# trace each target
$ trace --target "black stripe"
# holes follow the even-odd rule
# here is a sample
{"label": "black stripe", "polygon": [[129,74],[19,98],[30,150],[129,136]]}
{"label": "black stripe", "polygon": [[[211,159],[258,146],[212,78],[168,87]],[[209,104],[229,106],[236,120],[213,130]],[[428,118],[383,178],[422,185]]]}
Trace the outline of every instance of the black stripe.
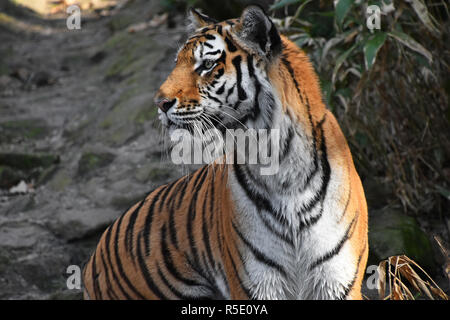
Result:
{"label": "black stripe", "polygon": [[222,86],[216,91],[216,94],[219,95],[223,93],[225,89],[226,82],[224,82]]}
{"label": "black stripe", "polygon": [[226,36],[225,39],[225,41],[227,45],[227,47],[230,52],[234,52],[237,51],[237,47],[235,46],[233,42],[229,37],[230,36]]}
{"label": "black stripe", "polygon": [[[211,267],[215,269],[215,260],[214,260],[210,242],[210,239],[206,221],[206,204],[208,200],[207,194],[208,196],[209,192],[209,189],[208,189],[203,202],[202,211],[202,239],[205,245],[206,251],[208,258],[208,262]],[[214,213],[210,212],[211,216]]]}
{"label": "black stripe", "polygon": [[207,47],[209,48],[213,48],[213,45],[210,44],[206,42],[202,43]]}
{"label": "black stripe", "polygon": [[262,211],[258,211],[258,214],[267,229],[278,238],[283,241],[287,244],[292,248],[294,249],[295,246],[294,245],[292,238],[285,234],[281,232],[280,232],[273,227],[272,222],[267,219]]}
{"label": "black stripe", "polygon": [[176,268],[173,262],[172,256],[170,251],[168,247],[167,240],[166,226],[164,224],[161,229],[161,238],[160,242],[161,248],[161,252],[163,259],[164,264],[170,274],[176,279],[184,284],[194,286],[199,285],[199,283],[191,279],[186,278],[181,275],[181,274]]}
{"label": "black stripe", "polygon": [[143,258],[143,254],[141,245],[142,233],[139,233],[137,241],[137,245],[138,255],[137,253],[138,260],[138,264],[141,272],[144,278],[145,282],[147,286],[158,298],[163,299],[167,299],[167,297],[162,293],[154,282],[152,277],[145,263]]}
{"label": "black stripe", "polygon": [[197,296],[192,296],[184,295],[183,293],[176,289],[174,285],[170,283],[164,275],[158,263],[157,264],[157,272],[159,276],[163,282],[168,288],[178,299],[187,300],[207,299],[210,297],[204,296],[199,297]]}
{"label": "black stripe", "polygon": [[262,263],[277,270],[279,272],[285,277],[286,277],[286,273],[282,266],[273,260],[268,257],[249,242],[239,230],[235,224],[236,223],[232,222],[233,229],[234,229],[240,238],[244,243],[250,250],[257,260]]}
{"label": "black stripe", "polygon": [[236,85],[237,84],[233,84],[233,85],[232,87],[228,89],[226,99],[226,103],[228,103],[228,100],[230,96],[233,92]]}
{"label": "black stripe", "polygon": [[125,231],[125,242],[127,250],[130,255],[133,262],[134,263],[133,242],[134,233],[134,229],[138,214],[145,202],[145,199],[143,199],[132,213],[131,213],[129,218],[127,227]]}
{"label": "black stripe", "polygon": [[260,112],[259,99],[259,95],[261,91],[261,85],[255,74],[254,69],[253,62],[253,58],[250,54],[247,57],[247,63],[249,75],[253,80],[253,81],[255,88],[254,106],[252,111],[252,119],[254,120],[259,116]]}
{"label": "black stripe", "polygon": [[186,178],[184,180],[184,184],[182,188],[179,193],[179,196],[177,205],[177,209],[180,209],[182,201],[183,201],[185,192],[188,185],[190,181],[191,177],[192,176],[186,176]]}
{"label": "black stripe", "polygon": [[363,249],[358,258],[356,270],[351,282],[344,288],[344,292],[342,296],[343,297],[337,298],[341,300],[342,300],[346,299],[349,293],[353,287],[354,287],[359,270],[361,261],[363,256],[366,251],[367,247],[367,242],[364,243]]}
{"label": "black stripe", "polygon": [[311,271],[318,266],[329,260],[338,254],[346,242],[350,237],[349,233],[356,221],[356,217],[354,217],[350,224],[348,226],[343,236],[335,247],[330,251],[323,256],[318,259],[310,265],[309,270]]}
{"label": "black stripe", "polygon": [[244,100],[248,97],[242,87],[242,76],[241,63],[242,59],[240,55],[239,55],[232,59],[232,63],[234,66],[236,70],[237,84],[238,92],[238,96],[240,100]]}
{"label": "black stripe", "polygon": [[[272,222],[267,219],[263,211],[264,210],[257,210],[259,216],[263,222],[267,229],[280,239],[284,241],[292,247],[294,247],[294,244],[292,238],[291,238],[287,235],[279,232],[279,231],[275,229]],[[269,192],[266,185],[261,183],[261,182],[254,177],[252,173],[243,166],[239,168],[246,172],[242,172],[242,174],[246,176],[247,179],[251,181],[256,185],[263,189],[268,193],[270,193]],[[282,222],[284,227],[286,225],[286,221],[285,220]],[[277,219],[277,222],[281,223],[280,219]]]}
{"label": "black stripe", "polygon": [[117,223],[115,236],[114,243],[114,249],[116,261],[115,260],[119,273],[119,274],[133,293],[141,299],[145,299],[145,298],[134,286],[131,282],[130,280],[125,273],[122,265],[121,258],[119,254],[119,239],[120,229],[123,218],[123,217],[124,216],[120,217]]}
{"label": "black stripe", "polygon": [[122,286],[114,270],[113,264],[111,258],[110,250],[109,248],[110,240],[112,229],[114,225],[112,225],[107,229],[105,239],[105,245],[106,257],[111,270],[111,272],[114,282],[118,285],[119,289],[122,294],[127,300],[131,300],[132,299]]}
{"label": "black stripe", "polygon": [[[324,135],[323,128],[321,127],[321,150],[322,156],[321,154],[322,177],[322,182],[320,190],[315,195],[313,199],[305,205],[303,209],[297,214],[301,215],[311,211],[320,200],[323,204],[326,194],[328,185],[330,180],[331,170],[328,160],[327,153],[326,143]],[[302,225],[300,226],[302,227],[306,226],[310,226],[319,220],[323,212],[323,208],[318,215]]]}
{"label": "black stripe", "polygon": [[102,300],[102,297],[101,290],[99,287],[98,281],[97,280],[99,275],[96,270],[96,257],[97,251],[93,254],[92,265],[92,281],[95,299],[98,300]]}
{"label": "black stripe", "polygon": [[224,68],[222,68],[218,70],[216,76],[215,74],[215,79],[218,79],[224,75]]}
{"label": "black stripe", "polygon": [[254,77],[255,75],[253,63],[253,57],[250,55],[248,55],[247,58],[247,63],[249,75],[250,77]]}
{"label": "black stripe", "polygon": [[224,64],[225,64],[226,60],[226,55],[227,55],[225,50],[223,50],[221,55],[216,61],[217,64],[221,62]]}
{"label": "black stripe", "polygon": [[208,98],[220,104],[221,106],[222,102],[221,101],[214,97],[208,92],[206,94]]}
{"label": "black stripe", "polygon": [[289,153],[291,145],[291,143],[294,137],[294,130],[291,125],[288,129],[288,134],[287,138],[283,141],[283,147],[282,152],[279,159],[279,163],[282,163]]}
{"label": "black stripe", "polygon": [[187,299],[189,298],[185,296],[172,285],[167,279],[164,275],[157,261],[156,264],[156,268],[158,276],[160,277],[162,281],[170,291],[174,294],[176,298],[181,299]]}
{"label": "black stripe", "polygon": [[270,213],[273,218],[278,221],[284,226],[288,225],[288,224],[285,218],[279,214],[277,210],[273,207],[270,201],[259,193],[257,193],[251,190],[246,183],[244,174],[242,171],[241,165],[236,164],[237,160],[235,159],[233,166],[236,178],[238,182],[245,192],[248,198],[251,200],[258,210],[264,210]]}
{"label": "black stripe", "polygon": [[[189,207],[187,223],[187,234],[192,254],[193,254],[195,263],[199,261],[198,251],[196,246],[193,231],[193,227],[192,225],[196,215],[196,207],[198,194],[201,189],[201,186],[207,175],[207,169],[206,171],[207,166],[204,166],[199,172],[194,182],[192,198]],[[196,186],[198,181],[198,187]]]}
{"label": "black stripe", "polygon": [[195,264],[185,253],[185,258],[188,266],[194,271],[207,282],[201,285],[206,288],[207,288],[212,292],[216,291],[209,285],[209,284],[213,282],[211,278],[198,266],[198,260]]}
{"label": "black stripe", "polygon": [[[171,197],[170,201],[171,201],[169,208],[169,216],[168,220],[169,226],[169,233],[172,245],[174,245],[177,250],[178,248],[178,243],[176,226],[175,215],[175,197]],[[174,191],[174,195],[177,195],[182,184],[188,184],[183,180],[187,177],[186,176],[178,180],[178,183]]]}
{"label": "black stripe", "polygon": [[209,55],[214,55],[222,51],[219,49],[217,50],[208,52],[204,54],[204,56]]}
{"label": "black stripe", "polygon": [[104,251],[100,250],[100,254],[101,260],[105,275],[105,283],[107,287],[107,293],[110,299],[116,299],[117,301],[118,297],[117,294],[114,292],[110,286],[111,281],[110,280],[108,273],[108,269],[103,252]]}
{"label": "black stripe", "polygon": [[167,185],[166,186],[162,186],[153,198],[146,216],[144,224],[143,236],[145,243],[145,252],[147,257],[150,253],[150,233],[152,225],[153,219],[154,209],[155,205],[159,198],[161,194],[165,189]]}
{"label": "black stripe", "polygon": [[164,192],[161,196],[159,206],[159,211],[162,211],[164,205],[166,200],[169,195],[170,192],[175,185],[177,181],[177,179],[166,186],[166,190]]}
{"label": "black stripe", "polygon": [[215,191],[214,193],[215,188],[214,184],[215,182],[215,178],[214,180],[215,175],[213,173],[212,178],[210,185],[210,204],[209,208],[210,212],[210,224],[212,225],[213,220],[212,222],[214,215],[215,217],[214,204],[214,199]]}
{"label": "black stripe", "polygon": [[[230,258],[234,272],[235,275],[240,285],[244,292],[250,300],[252,298],[252,294],[251,294],[249,289],[245,286],[239,275],[236,265],[233,259],[233,257],[227,246],[227,252]],[[243,264],[242,258],[241,261]]]}

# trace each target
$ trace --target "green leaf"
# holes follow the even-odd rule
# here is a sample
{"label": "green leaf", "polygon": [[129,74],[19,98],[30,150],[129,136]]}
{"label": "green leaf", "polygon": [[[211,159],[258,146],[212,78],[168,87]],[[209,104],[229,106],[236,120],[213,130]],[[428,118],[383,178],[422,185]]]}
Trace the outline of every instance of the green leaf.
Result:
{"label": "green leaf", "polygon": [[369,70],[375,62],[377,54],[379,50],[383,45],[386,39],[387,35],[387,34],[383,32],[378,32],[380,33],[377,33],[370,39],[366,42],[363,49],[365,60],[365,65],[367,70]]}
{"label": "green leaf", "polygon": [[269,9],[271,10],[275,10],[286,6],[292,4],[300,2],[302,2],[302,0],[281,0],[281,1],[272,5]]}
{"label": "green leaf", "polygon": [[308,34],[305,34],[303,35],[296,40],[295,39],[295,44],[300,48],[302,48],[304,44],[308,42],[311,38]]}
{"label": "green leaf", "polygon": [[350,10],[355,0],[338,0],[338,1],[335,8],[335,15],[337,24],[341,27],[344,20],[346,16]]}
{"label": "green leaf", "polygon": [[332,77],[332,81],[333,85],[335,83],[335,79],[341,65],[345,62],[347,58],[357,46],[358,44],[355,43],[352,47],[343,53],[336,59],[336,63],[333,72]]}
{"label": "green leaf", "polygon": [[390,32],[387,34],[412,50],[417,52],[421,54],[425,57],[426,57],[431,64],[432,61],[432,54],[426,49],[411,37],[408,35],[404,33],[395,30]]}

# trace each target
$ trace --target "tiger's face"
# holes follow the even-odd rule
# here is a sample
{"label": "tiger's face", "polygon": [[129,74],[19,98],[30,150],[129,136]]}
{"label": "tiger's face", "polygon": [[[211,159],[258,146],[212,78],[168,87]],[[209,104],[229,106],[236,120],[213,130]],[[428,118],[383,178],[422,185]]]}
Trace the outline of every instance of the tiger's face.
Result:
{"label": "tiger's face", "polygon": [[221,131],[232,128],[249,127],[249,121],[254,120],[262,111],[259,101],[263,98],[262,92],[267,82],[267,68],[276,55],[281,51],[281,39],[272,22],[259,7],[253,6],[246,9],[239,19],[228,20],[220,23],[192,9],[191,17],[194,27],[194,32],[178,52],[175,68],[160,88],[155,99],[158,106],[159,117],[163,125],[171,130],[180,128],[187,129],[192,133],[213,127]]}

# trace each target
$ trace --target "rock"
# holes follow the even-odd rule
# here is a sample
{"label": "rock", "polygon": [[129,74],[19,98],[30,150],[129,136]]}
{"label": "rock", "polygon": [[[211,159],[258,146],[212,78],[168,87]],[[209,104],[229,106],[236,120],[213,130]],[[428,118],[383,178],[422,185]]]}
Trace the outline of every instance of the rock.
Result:
{"label": "rock", "polygon": [[107,55],[105,51],[98,51],[98,52],[94,54],[94,55],[90,57],[90,61],[95,64],[99,63],[105,59]]}
{"label": "rock", "polygon": [[34,246],[46,233],[42,227],[24,222],[9,222],[11,223],[6,223],[0,226],[0,244],[2,248],[16,249],[21,248],[19,249],[28,248]]}
{"label": "rock", "polygon": [[107,24],[110,30],[110,31],[114,32],[122,30],[126,28],[132,23],[134,22],[134,17],[130,15],[122,14],[118,14],[114,16],[113,16]]}
{"label": "rock", "polygon": [[7,87],[13,80],[12,79],[12,78],[6,75],[0,75],[0,89]]}
{"label": "rock", "polygon": [[390,256],[403,254],[417,262],[420,266],[426,270],[434,270],[433,250],[429,238],[420,228],[416,220],[395,209],[383,209],[372,211],[369,216],[369,240],[370,252],[369,264],[377,264],[382,260]]}
{"label": "rock", "polygon": [[15,77],[23,82],[27,82],[31,75],[31,71],[23,67],[19,67],[21,68],[16,69],[11,75]]}
{"label": "rock", "polygon": [[170,169],[149,164],[150,165],[145,165],[140,168],[136,170],[135,178],[142,183],[146,183],[150,182],[155,183],[167,182],[169,178],[173,177],[173,169]]}
{"label": "rock", "polygon": [[25,175],[20,171],[7,166],[0,165],[0,189],[8,189],[20,182],[21,180],[25,179]]}
{"label": "rock", "polygon": [[54,78],[52,78],[50,74],[46,71],[40,71],[36,73],[33,78],[33,82],[39,87],[53,84],[56,82]]}
{"label": "rock", "polygon": [[10,143],[14,143],[18,140],[35,140],[43,138],[50,132],[50,130],[44,121],[40,119],[35,119],[31,118],[29,119],[17,120],[1,122],[0,125],[0,142]]}
{"label": "rock", "polygon": [[48,222],[49,228],[58,236],[68,241],[72,241],[82,239],[98,232],[101,232],[119,216],[121,212],[109,209],[89,208],[78,208],[74,209],[61,209],[56,212],[54,219]]}
{"label": "rock", "polygon": [[42,155],[25,154],[13,153],[0,153],[0,165],[7,166],[22,170],[28,171],[38,167],[45,168],[52,166],[50,165],[56,164],[60,162],[59,156],[46,154]]}
{"label": "rock", "polygon": [[78,175],[84,176],[95,170],[106,166],[113,161],[115,157],[113,154],[105,152],[101,153],[89,152],[85,152],[81,157],[78,164]]}

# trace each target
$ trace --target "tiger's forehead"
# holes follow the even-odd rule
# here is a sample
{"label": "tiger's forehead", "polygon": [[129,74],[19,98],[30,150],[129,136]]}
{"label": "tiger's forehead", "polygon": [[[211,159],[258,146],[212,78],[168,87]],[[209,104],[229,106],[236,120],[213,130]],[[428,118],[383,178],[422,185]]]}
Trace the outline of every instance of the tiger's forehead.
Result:
{"label": "tiger's forehead", "polygon": [[187,62],[194,63],[205,56],[203,55],[219,50],[225,50],[225,41],[230,38],[231,27],[240,21],[237,19],[232,20],[228,20],[205,27],[197,30],[195,34],[189,37],[185,43],[180,49],[177,56],[177,62]]}

